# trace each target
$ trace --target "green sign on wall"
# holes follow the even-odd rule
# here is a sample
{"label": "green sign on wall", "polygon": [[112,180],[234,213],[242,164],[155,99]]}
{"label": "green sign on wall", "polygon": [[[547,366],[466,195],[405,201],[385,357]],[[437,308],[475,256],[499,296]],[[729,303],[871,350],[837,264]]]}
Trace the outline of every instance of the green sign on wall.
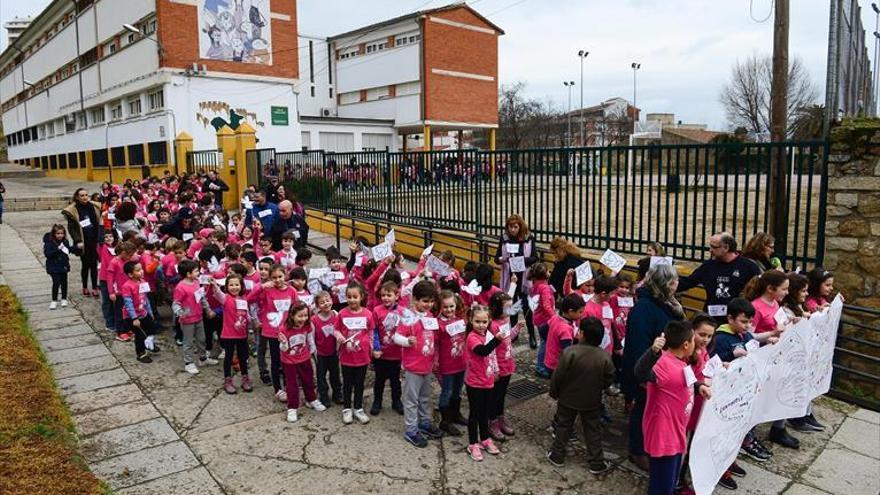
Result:
{"label": "green sign on wall", "polygon": [[271,119],[272,125],[280,125],[285,126],[289,125],[288,111],[288,107],[276,106],[271,106]]}

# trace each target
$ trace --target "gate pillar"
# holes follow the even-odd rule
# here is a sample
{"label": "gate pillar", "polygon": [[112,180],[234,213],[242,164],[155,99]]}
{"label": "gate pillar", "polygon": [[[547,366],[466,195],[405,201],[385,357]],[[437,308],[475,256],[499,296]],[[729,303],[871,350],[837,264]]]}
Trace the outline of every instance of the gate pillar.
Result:
{"label": "gate pillar", "polygon": [[216,132],[217,146],[221,163],[218,164],[218,175],[229,187],[229,191],[224,194],[223,208],[227,210],[236,209],[238,206],[241,191],[238,187],[237,178],[238,173],[235,166],[236,162],[236,145],[235,132],[228,126],[225,125]]}
{"label": "gate pillar", "polygon": [[187,153],[193,152],[193,139],[191,135],[184,131],[182,131],[175,137],[175,174],[180,174],[182,166],[184,172],[186,169]]}
{"label": "gate pillar", "polygon": [[246,158],[248,150],[256,150],[256,140],[255,131],[248,123],[244,122],[236,129],[234,138],[235,146],[234,166],[235,174],[234,180],[237,185],[237,195],[234,200],[238,202],[248,186],[247,162]]}

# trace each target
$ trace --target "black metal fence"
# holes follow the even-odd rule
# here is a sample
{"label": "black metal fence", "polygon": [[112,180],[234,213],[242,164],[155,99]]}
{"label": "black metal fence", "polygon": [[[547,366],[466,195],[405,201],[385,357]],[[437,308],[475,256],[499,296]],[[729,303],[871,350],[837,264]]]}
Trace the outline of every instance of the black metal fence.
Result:
{"label": "black metal fence", "polygon": [[201,150],[199,151],[191,151],[186,153],[186,169],[187,173],[206,173],[211,170],[218,170],[222,165],[222,153],[217,150]]}
{"label": "black metal fence", "polygon": [[707,236],[726,230],[743,242],[759,231],[767,231],[770,221],[768,170],[773,160],[784,160],[790,173],[778,206],[786,212],[789,230],[776,238],[776,252],[789,267],[820,263],[823,257],[828,147],[826,142],[695,144],[485,151],[463,150],[420,152],[364,152],[336,153],[317,151],[283,153],[270,149],[248,151],[248,182],[258,184],[266,175],[278,175],[305,203],[321,209],[427,227],[458,229],[489,235],[499,235],[509,214],[522,213],[539,242],[548,242],[555,236],[567,237],[587,249],[611,248],[622,253],[642,253],[650,242],[661,242],[673,257],[700,262],[707,257]]}

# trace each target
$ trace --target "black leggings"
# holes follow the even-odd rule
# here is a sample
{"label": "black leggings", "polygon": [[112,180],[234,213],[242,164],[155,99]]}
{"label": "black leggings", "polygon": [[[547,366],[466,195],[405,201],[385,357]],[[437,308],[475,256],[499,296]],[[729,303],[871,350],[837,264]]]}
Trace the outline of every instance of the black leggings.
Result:
{"label": "black leggings", "polygon": [[219,337],[223,324],[223,313],[217,315],[213,318],[204,318],[205,336],[205,348],[210,351],[215,351],[214,356],[219,356],[219,346],[217,350],[214,349],[214,342],[220,340]]}
{"label": "black leggings", "polygon": [[492,389],[485,389],[472,387],[468,385],[466,388],[469,406],[468,427],[469,444],[475,444],[482,440],[489,439],[488,413]]}
{"label": "black leggings", "polygon": [[353,405],[355,409],[363,409],[363,403],[364,384],[368,366],[350,366],[342,365],[343,399],[345,409],[351,409]]}
{"label": "black leggings", "polygon": [[491,390],[488,414],[489,419],[493,420],[504,414],[504,410],[506,395],[511,376],[505,376],[499,377],[494,386]]}
{"label": "black leggings", "polygon": [[279,342],[277,338],[260,337],[267,342],[270,359],[269,368],[274,391],[277,392],[282,389],[281,379],[283,374],[280,358],[280,353]]}
{"label": "black leggings", "polygon": [[81,259],[81,270],[80,270],[82,285],[82,289],[87,289],[89,278],[91,281],[93,289],[98,289],[98,282],[97,278],[98,274],[98,264],[97,253],[93,251],[97,248],[95,246],[85,245],[84,248],[84,253]]}
{"label": "black leggings", "polygon": [[123,326],[126,331],[133,333],[134,337],[135,349],[137,357],[143,356],[146,352],[145,340],[149,336],[154,334],[154,319],[150,316],[146,316],[139,319],[140,323],[139,327],[133,326],[133,320],[127,318],[123,320]]}
{"label": "black leggings", "polygon": [[223,367],[224,371],[224,377],[228,378],[232,376],[233,353],[237,353],[241,375],[242,377],[247,376],[248,372],[247,363],[249,354],[248,347],[247,338],[238,338],[234,339],[219,339],[225,351]]}
{"label": "black leggings", "polygon": [[49,273],[52,280],[51,296],[53,301],[57,301],[59,289],[60,289],[62,299],[68,299],[68,275],[67,271],[62,273]]}
{"label": "black leggings", "polygon": [[375,379],[373,389],[373,398],[374,404],[382,404],[386,379],[390,384],[392,403],[397,403],[401,401],[401,387],[400,376],[401,362],[392,360],[376,359],[373,362],[375,374]]}

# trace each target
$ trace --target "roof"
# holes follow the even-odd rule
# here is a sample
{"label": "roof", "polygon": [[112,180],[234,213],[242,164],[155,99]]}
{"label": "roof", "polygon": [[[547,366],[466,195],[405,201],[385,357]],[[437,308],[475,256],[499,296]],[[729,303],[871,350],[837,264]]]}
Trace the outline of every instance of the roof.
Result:
{"label": "roof", "polygon": [[8,56],[12,56],[22,51],[18,45],[24,43],[31,30],[35,30],[41,28],[41,22],[53,15],[59,14],[58,9],[60,5],[71,5],[63,0],[52,0],[33,20],[28,15],[29,24],[15,40],[10,43],[0,55],[0,64],[4,63]]}
{"label": "roof", "polygon": [[383,21],[362,27],[343,33],[328,37],[328,40],[333,40],[365,32],[370,32],[405,21],[413,19],[417,19],[424,16],[452,10],[460,8],[464,8],[468,10],[484,22],[490,26],[500,34],[505,34],[501,28],[462,1],[440,7],[413,12]]}
{"label": "roof", "polygon": [[663,127],[662,133],[670,133],[697,143],[708,143],[717,136],[728,134],[728,133],[720,131],[713,131],[697,129],[693,129],[670,127]]}

